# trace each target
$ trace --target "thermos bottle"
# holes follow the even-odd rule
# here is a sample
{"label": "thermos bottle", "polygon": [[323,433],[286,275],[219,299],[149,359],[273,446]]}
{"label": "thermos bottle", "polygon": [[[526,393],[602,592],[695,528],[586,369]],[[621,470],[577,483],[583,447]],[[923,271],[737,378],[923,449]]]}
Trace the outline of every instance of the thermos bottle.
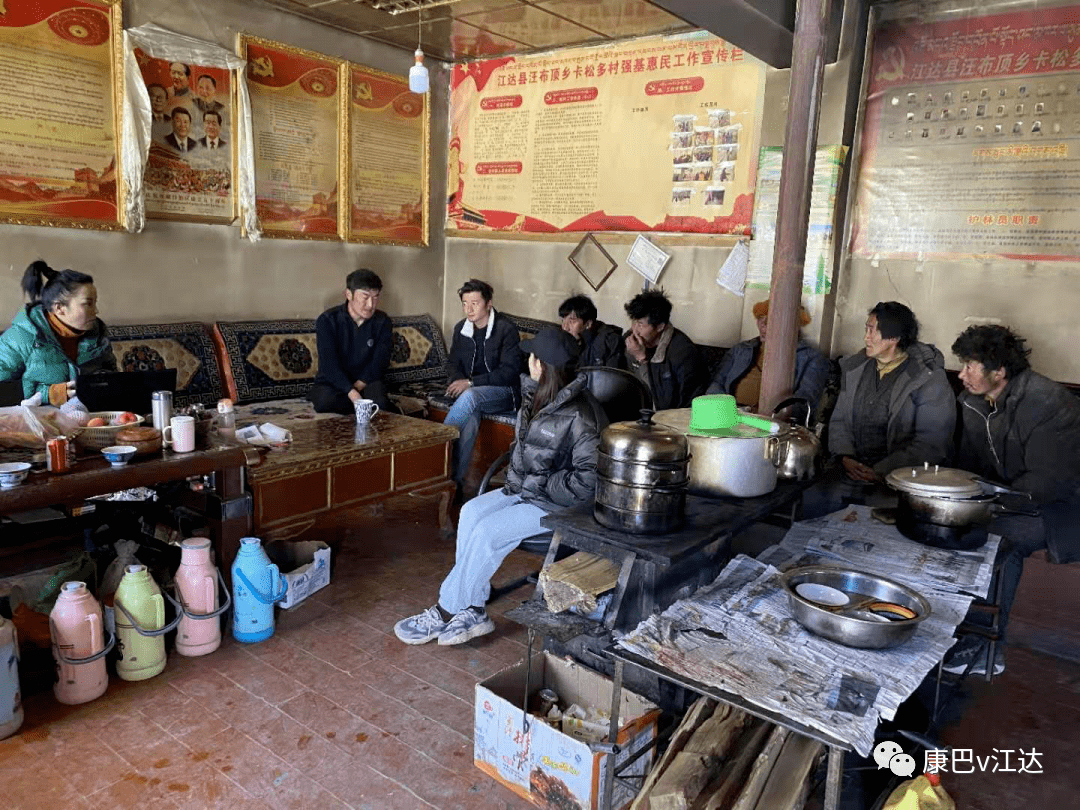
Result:
{"label": "thermos bottle", "polygon": [[101,606],[88,590],[84,582],[70,581],[64,583],[50,616],[53,653],[57,668],[57,679],[54,685],[54,694],[59,702],[71,705],[84,703],[96,699],[106,691],[108,684],[105,656],[113,647],[115,638],[110,634],[106,643]]}
{"label": "thermos bottle", "polygon": [[23,710],[21,704],[18,667],[19,660],[17,635],[13,623],[5,618],[0,617],[0,739],[11,736],[21,727],[23,720]]}
{"label": "thermos bottle", "polygon": [[285,596],[287,584],[281,577],[278,567],[271,562],[262,547],[260,538],[248,537],[242,539],[239,551],[231,569],[233,589],[233,636],[238,641],[246,643],[260,642],[272,636],[274,631],[274,604]]}
{"label": "thermos bottle", "polygon": [[220,616],[230,607],[231,601],[226,590],[226,604],[218,609],[218,571],[210,557],[210,540],[203,538],[190,538],[181,544],[181,562],[175,576],[176,585],[182,612],[176,639],[176,653],[192,657],[205,655],[217,649],[221,642]]}
{"label": "thermos bottle", "polygon": [[163,670],[166,662],[164,635],[177,626],[182,613],[170,625],[165,624],[164,599],[159,588],[143,564],[128,565],[117,589],[114,602],[117,643],[120,654],[117,664],[117,673],[123,680],[136,681],[152,678]]}

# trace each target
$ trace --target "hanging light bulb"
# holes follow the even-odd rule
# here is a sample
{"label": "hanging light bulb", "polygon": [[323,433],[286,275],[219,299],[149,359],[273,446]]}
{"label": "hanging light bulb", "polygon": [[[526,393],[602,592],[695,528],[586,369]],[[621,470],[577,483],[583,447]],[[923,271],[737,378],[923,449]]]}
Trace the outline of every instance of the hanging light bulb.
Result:
{"label": "hanging light bulb", "polygon": [[428,93],[430,84],[428,68],[423,64],[424,55],[421,48],[422,16],[422,7],[418,16],[418,47],[414,53],[415,63],[410,69],[409,74],[409,90],[415,93],[422,94]]}

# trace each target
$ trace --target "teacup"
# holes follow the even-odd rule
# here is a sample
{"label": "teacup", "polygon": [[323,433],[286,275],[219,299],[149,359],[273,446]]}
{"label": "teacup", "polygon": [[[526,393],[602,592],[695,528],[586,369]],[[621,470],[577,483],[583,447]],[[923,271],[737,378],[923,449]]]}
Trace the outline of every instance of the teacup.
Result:
{"label": "teacup", "polygon": [[0,464],[0,489],[9,489],[19,485],[25,480],[29,473],[31,468],[31,464],[26,462],[14,462],[8,463]]}
{"label": "teacup", "polygon": [[366,399],[359,399],[354,401],[354,409],[356,417],[356,421],[358,425],[368,425],[374,416],[379,410],[379,405],[372,400]]}

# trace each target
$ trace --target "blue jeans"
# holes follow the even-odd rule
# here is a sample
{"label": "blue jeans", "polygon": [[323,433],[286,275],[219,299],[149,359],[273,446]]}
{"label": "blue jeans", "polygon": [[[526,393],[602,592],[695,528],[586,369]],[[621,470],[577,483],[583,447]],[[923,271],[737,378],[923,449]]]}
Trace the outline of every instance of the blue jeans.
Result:
{"label": "blue jeans", "polygon": [[512,412],[515,406],[512,388],[499,386],[479,386],[469,388],[456,399],[444,420],[444,424],[456,427],[459,431],[459,437],[455,443],[454,481],[463,482],[469,467],[481,419],[484,414],[490,414]]}
{"label": "blue jeans", "polygon": [[546,511],[525,501],[518,495],[508,495],[499,489],[481,495],[466,502],[460,512],[457,537],[455,565],[440,587],[439,603],[446,612],[454,614],[470,606],[483,607],[490,594],[490,581],[505,559],[524,539],[541,534],[546,531],[539,523]]}

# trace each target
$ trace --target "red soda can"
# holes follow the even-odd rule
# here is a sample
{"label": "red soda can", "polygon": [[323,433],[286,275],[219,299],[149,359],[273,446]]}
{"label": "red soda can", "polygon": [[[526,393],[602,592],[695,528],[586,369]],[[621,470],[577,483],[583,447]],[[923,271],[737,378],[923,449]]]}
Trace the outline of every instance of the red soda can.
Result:
{"label": "red soda can", "polygon": [[47,441],[46,445],[47,451],[47,468],[49,472],[62,473],[70,471],[72,458],[70,440],[65,436],[59,436]]}

